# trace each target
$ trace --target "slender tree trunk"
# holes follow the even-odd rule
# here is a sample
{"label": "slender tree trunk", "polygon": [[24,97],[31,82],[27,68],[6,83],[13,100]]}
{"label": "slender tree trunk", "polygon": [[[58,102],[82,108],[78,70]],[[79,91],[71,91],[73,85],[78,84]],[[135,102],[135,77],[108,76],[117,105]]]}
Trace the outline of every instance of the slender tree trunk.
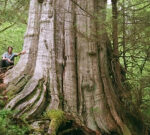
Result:
{"label": "slender tree trunk", "polygon": [[[19,62],[12,70],[8,72],[5,80],[10,98],[6,108],[18,110],[15,116],[19,117],[25,113],[27,118],[33,119],[37,116],[39,116],[43,113],[48,111],[62,109],[67,115],[68,113],[78,119],[73,119],[78,123],[78,127],[83,127],[84,134],[102,134],[100,133],[131,135],[133,131],[128,128],[125,116],[121,109],[122,109],[118,95],[116,95],[115,89],[110,72],[108,57],[108,37],[105,29],[106,9],[107,0],[83,0],[85,1],[77,0],[46,0],[42,1],[32,0],[30,2],[29,18],[27,31],[25,36],[24,49],[28,52],[23,56],[22,56]],[[51,123],[48,132],[50,134],[55,134],[57,129],[52,123],[57,121],[51,119]],[[117,32],[114,37],[115,46],[119,42],[115,39]],[[76,121],[80,119],[80,123]],[[116,69],[115,72],[119,73]],[[68,130],[70,131],[70,135],[72,130]]]}
{"label": "slender tree trunk", "polygon": [[122,6],[123,14],[123,58],[125,70],[127,71],[127,67],[126,56],[126,26],[125,22],[126,24],[125,11],[125,0],[123,0],[123,8]]}
{"label": "slender tree trunk", "polygon": [[[122,74],[121,71],[122,70],[124,71],[122,66],[121,65],[119,61],[120,55],[119,57],[120,53],[119,55],[118,39],[118,11],[117,2],[119,1],[115,0],[112,0],[112,30],[113,46],[113,61],[112,59],[113,63],[114,78],[116,86],[116,87],[118,90],[118,94],[120,97],[120,99],[127,98],[128,94],[127,93],[124,85],[123,84],[125,77],[126,76]],[[123,48],[125,47],[123,44]]]}

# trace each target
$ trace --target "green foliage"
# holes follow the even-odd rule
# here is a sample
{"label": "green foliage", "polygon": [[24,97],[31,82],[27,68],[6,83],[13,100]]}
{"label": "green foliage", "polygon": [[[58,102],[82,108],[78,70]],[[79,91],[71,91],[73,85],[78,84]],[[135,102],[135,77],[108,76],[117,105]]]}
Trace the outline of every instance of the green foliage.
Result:
{"label": "green foliage", "polygon": [[28,10],[29,2],[29,0],[4,0],[2,1],[0,0],[0,25],[2,25],[4,23],[10,22],[8,23],[19,22],[26,23]]}
{"label": "green foliage", "polygon": [[[12,0],[0,0],[0,57],[6,51],[7,47],[11,45],[12,46],[14,47],[14,52],[18,52],[22,50],[23,38],[23,36],[25,32],[27,21],[28,10],[29,4],[29,0],[18,0],[20,1]],[[17,58],[16,62],[17,62],[19,58]]]}
{"label": "green foliage", "polygon": [[[150,99],[150,80],[150,76],[149,78],[150,72],[150,44],[149,46],[150,40],[149,36],[150,32],[150,25],[147,24],[150,22],[150,2],[147,1],[133,0],[129,2],[125,2],[125,46],[125,52],[126,58],[125,56],[127,67],[127,81],[130,85],[130,90],[132,94],[132,101],[131,101],[136,108],[142,113],[145,123],[150,123]],[[120,53],[121,55],[120,60],[123,66],[124,65],[123,58],[122,38],[120,38],[119,38],[120,44]],[[120,32],[120,37],[122,36],[122,23],[123,23],[122,19],[122,14],[120,14],[119,18],[121,23],[119,26],[121,31]],[[122,4],[120,1],[120,5],[122,8]]]}
{"label": "green foliage", "polygon": [[21,126],[17,125],[15,121],[13,119],[13,114],[14,112],[13,111],[2,109],[4,110],[0,110],[0,135],[24,135],[28,130],[28,128],[22,125]]}
{"label": "green foliage", "polygon": [[4,107],[5,105],[5,101],[3,100],[3,96],[0,96],[0,109]]}
{"label": "green foliage", "polygon": [[[132,0],[128,1],[124,0],[119,0],[118,3],[118,41],[120,56],[120,62],[122,66],[125,69],[126,73],[126,80],[125,84],[128,84],[128,89],[131,93],[132,98],[131,96],[130,99],[129,98],[127,102],[129,102],[131,106],[130,107],[134,114],[134,108],[138,109],[141,113],[145,122],[146,123],[150,125],[150,84],[150,75],[150,44],[149,46],[150,40],[149,36],[150,34],[150,24],[149,26],[150,18],[150,2],[146,0],[143,1],[139,0]],[[112,9],[110,5],[107,10],[107,19],[106,23],[107,27],[107,31],[112,42]],[[125,45],[125,47],[122,46]]]}
{"label": "green foliage", "polygon": [[[1,57],[3,53],[6,52],[8,46],[13,46],[14,50],[14,52],[20,52],[22,50],[24,35],[26,27],[26,26],[27,25],[23,24],[19,23],[21,24],[17,24],[12,27],[1,33],[0,34],[0,55]],[[8,26],[9,24],[10,26],[10,23],[6,23],[0,26],[0,30]],[[17,62],[19,58],[16,58],[16,62]]]}

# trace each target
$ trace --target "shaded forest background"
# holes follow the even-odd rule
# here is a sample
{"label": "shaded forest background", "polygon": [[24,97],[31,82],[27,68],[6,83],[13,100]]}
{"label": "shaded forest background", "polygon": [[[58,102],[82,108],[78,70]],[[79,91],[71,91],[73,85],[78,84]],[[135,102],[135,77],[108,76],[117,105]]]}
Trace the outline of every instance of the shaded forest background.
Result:
{"label": "shaded forest background", "polygon": [[[150,1],[146,0],[140,1],[142,0],[118,0],[118,20],[117,20],[119,28],[118,30],[119,42],[119,59],[122,65],[122,74],[127,78],[125,83],[128,85],[128,89],[132,94],[128,100],[126,100],[126,104],[130,109],[131,112],[134,112],[135,108],[139,110],[142,115],[138,117],[141,117],[146,125],[150,127],[150,35]],[[29,0],[0,0],[0,55],[2,55],[6,50],[8,46],[14,46],[14,52],[18,52],[22,50],[23,41],[24,37],[23,37],[26,30],[27,21],[28,13]],[[107,26],[107,31],[112,42],[113,42],[112,35],[112,9],[110,3],[107,8],[107,21],[105,25]],[[18,60],[16,58],[16,63]],[[135,114],[136,116],[136,111]]]}

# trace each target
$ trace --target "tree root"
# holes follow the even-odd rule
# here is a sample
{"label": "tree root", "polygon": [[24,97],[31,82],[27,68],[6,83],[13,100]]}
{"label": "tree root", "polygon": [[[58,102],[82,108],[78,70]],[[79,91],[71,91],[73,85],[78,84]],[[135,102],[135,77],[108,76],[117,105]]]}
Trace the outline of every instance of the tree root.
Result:
{"label": "tree root", "polygon": [[51,112],[50,110],[49,116],[51,120],[48,132],[48,134],[52,135],[56,135],[56,132],[59,135],[72,134],[79,133],[77,134],[84,135],[101,135],[99,131],[94,131],[90,129],[85,125],[83,123],[76,115],[70,113],[64,112],[60,110],[54,110]]}
{"label": "tree root", "polygon": [[[71,113],[63,112],[64,111],[57,109],[59,110],[51,110],[46,112],[44,116],[45,116],[44,119],[42,118],[36,119],[36,121],[32,121],[31,124],[33,128],[32,132],[37,132],[39,134],[43,134],[43,133],[47,135],[77,135],[75,134],[84,135],[103,135],[99,132],[101,131],[94,131],[90,129],[75,115]],[[49,122],[49,126],[47,126],[48,124]]]}
{"label": "tree root", "polygon": [[64,112],[60,110],[51,110],[46,113],[46,114],[48,118],[50,118],[51,121],[49,126],[48,133],[50,135],[56,135],[57,132],[59,127],[61,126],[59,125],[63,125],[61,124],[65,121]]}
{"label": "tree root", "polygon": [[[45,96],[46,92],[47,94],[46,89],[47,91],[46,84],[48,82],[44,81],[44,77],[43,79],[38,79],[32,78],[27,82],[25,87],[23,87],[25,85],[21,82],[25,79],[20,80],[17,84],[21,89],[19,93],[15,95],[15,97],[11,100],[9,102],[6,106],[5,108],[8,109],[8,108],[10,109],[17,110],[15,117],[19,117],[25,113],[27,113],[27,114],[26,118],[30,118],[29,117],[34,115],[38,113],[39,115],[39,110],[42,111],[44,110],[42,109],[45,103],[46,98],[46,94]],[[22,87],[20,87],[21,85]]]}
{"label": "tree root", "polygon": [[91,129],[88,128],[79,118],[79,117],[73,114],[69,113],[65,113],[65,116],[68,121],[72,122],[72,130],[73,128],[77,130],[79,130],[77,131],[83,133],[80,135],[101,135],[100,131],[95,131]]}

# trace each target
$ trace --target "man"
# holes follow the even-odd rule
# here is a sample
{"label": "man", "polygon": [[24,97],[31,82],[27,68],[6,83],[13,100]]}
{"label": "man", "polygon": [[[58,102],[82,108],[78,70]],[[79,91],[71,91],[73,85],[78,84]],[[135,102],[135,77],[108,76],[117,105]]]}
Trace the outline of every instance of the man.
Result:
{"label": "man", "polygon": [[26,53],[24,52],[26,51],[23,51],[19,53],[13,53],[13,47],[9,46],[7,52],[4,53],[2,57],[1,63],[1,67],[4,68],[8,68],[6,67],[13,66],[14,65],[14,61],[15,57],[19,56]]}

